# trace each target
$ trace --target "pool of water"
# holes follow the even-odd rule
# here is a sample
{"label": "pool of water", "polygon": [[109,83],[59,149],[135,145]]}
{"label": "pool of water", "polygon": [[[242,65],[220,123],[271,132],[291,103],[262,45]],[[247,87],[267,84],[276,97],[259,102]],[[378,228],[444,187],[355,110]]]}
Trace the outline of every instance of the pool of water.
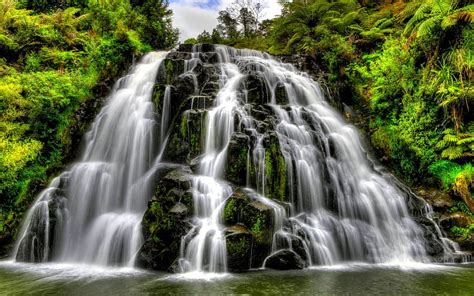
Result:
{"label": "pool of water", "polygon": [[296,271],[281,271],[261,270],[239,274],[216,275],[199,273],[179,275],[156,273],[133,269],[108,269],[90,266],[59,264],[20,264],[8,262],[0,262],[0,295],[144,295],[167,294],[285,294],[364,295],[474,295],[474,264],[454,265],[430,265],[424,264],[402,265],[378,265],[356,264],[316,268]]}

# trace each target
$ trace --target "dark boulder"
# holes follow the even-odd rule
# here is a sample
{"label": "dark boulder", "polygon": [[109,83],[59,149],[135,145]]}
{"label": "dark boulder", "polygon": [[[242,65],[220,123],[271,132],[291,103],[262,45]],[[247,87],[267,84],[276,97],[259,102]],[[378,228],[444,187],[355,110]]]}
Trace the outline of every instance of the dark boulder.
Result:
{"label": "dark boulder", "polygon": [[177,51],[182,52],[193,52],[193,49],[194,45],[192,44],[179,44],[178,47]]}
{"label": "dark boulder", "polygon": [[252,266],[252,250],[254,242],[254,238],[252,234],[245,226],[239,224],[227,228],[226,231],[227,261],[229,271],[242,271],[250,269]]}
{"label": "dark boulder", "polygon": [[270,103],[270,98],[268,94],[268,90],[264,78],[254,73],[246,76],[245,83],[245,88],[247,91],[247,103],[259,105],[263,105],[269,103]]}
{"label": "dark boulder", "polygon": [[276,252],[267,258],[265,263],[265,267],[268,268],[280,270],[301,269],[305,268],[305,263],[303,259],[297,254],[291,250],[287,249],[283,249],[285,250],[280,250]]}
{"label": "dark boulder", "polygon": [[158,182],[155,192],[151,200],[150,200],[142,221],[142,228],[145,241],[137,256],[137,264],[141,267],[158,270],[167,271],[178,257],[181,243],[181,238],[193,228],[189,221],[193,206],[193,199],[190,190],[192,182],[191,172],[189,168],[183,167],[174,170],[170,172]]}
{"label": "dark boulder", "polygon": [[225,169],[225,178],[229,181],[238,186],[246,186],[247,174],[252,174],[252,167],[248,166],[252,164],[249,162],[249,157],[251,157],[249,149],[249,137],[242,133],[234,133],[230,141],[228,148],[227,165]]}

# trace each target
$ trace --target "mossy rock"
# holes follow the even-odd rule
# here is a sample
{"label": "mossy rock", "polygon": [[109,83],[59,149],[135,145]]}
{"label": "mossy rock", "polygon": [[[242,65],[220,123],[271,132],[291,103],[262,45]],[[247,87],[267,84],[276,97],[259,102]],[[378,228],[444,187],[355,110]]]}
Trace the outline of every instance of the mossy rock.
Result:
{"label": "mossy rock", "polygon": [[192,213],[193,203],[192,194],[190,190],[192,183],[191,170],[185,167],[176,169],[170,172],[158,182],[152,199],[150,200],[142,221],[142,229],[145,242],[139,252],[137,259],[138,265],[145,268],[167,271],[178,257],[181,243],[181,238],[189,232],[192,227],[189,220]]}
{"label": "mossy rock", "polygon": [[255,177],[253,164],[250,160],[250,140],[248,136],[242,133],[234,133],[231,138],[228,148],[227,155],[227,164],[225,170],[225,179],[231,182],[235,185],[240,186],[246,186],[247,180],[247,174],[249,174],[249,179],[254,181]]}
{"label": "mossy rock", "polygon": [[226,229],[227,260],[229,270],[234,272],[237,271],[242,271],[250,269],[252,266],[252,249],[254,241],[254,238],[252,234],[245,226],[241,225],[234,225]]}
{"label": "mossy rock", "polygon": [[162,84],[175,84],[175,83],[177,79],[184,71],[184,59],[174,59],[166,58],[161,64],[158,70],[157,77],[157,83]]}
{"label": "mossy rock", "polygon": [[277,135],[272,131],[266,139],[265,144],[265,176],[266,178],[265,195],[279,201],[286,202],[288,201],[289,191],[288,193],[287,175],[287,171],[286,162],[284,157],[280,149],[279,141]]}
{"label": "mossy rock", "polygon": [[246,228],[253,237],[252,252],[252,267],[260,267],[265,257],[268,256],[270,251],[273,237],[274,213],[272,208],[258,201],[254,200],[246,193],[242,189],[237,189],[227,201],[224,207],[223,216],[223,221],[226,226],[240,225]]}
{"label": "mossy rock", "polygon": [[166,147],[163,158],[166,161],[188,164],[196,157],[202,153],[204,146],[204,127],[207,114],[207,111],[202,109],[195,110],[191,109],[181,114],[179,118],[174,121],[174,125],[170,134],[167,147]]}

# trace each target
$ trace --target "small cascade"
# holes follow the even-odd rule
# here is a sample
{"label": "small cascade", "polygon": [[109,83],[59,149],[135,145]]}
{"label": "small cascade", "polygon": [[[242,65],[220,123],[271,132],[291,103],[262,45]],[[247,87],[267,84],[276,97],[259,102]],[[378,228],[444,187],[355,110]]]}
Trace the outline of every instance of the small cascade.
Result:
{"label": "small cascade", "polygon": [[165,89],[165,91],[163,101],[163,106],[161,122],[160,143],[160,147],[164,146],[168,132],[170,122],[170,106],[171,102],[170,101],[171,88],[168,84]]}
{"label": "small cascade", "polygon": [[[193,178],[193,194],[195,210],[195,223],[199,229],[197,234],[188,242],[184,241],[188,246],[181,248],[185,251],[182,255],[181,268],[185,271],[194,271],[223,272],[227,271],[226,260],[226,244],[220,215],[225,199],[232,194],[232,188],[221,180],[226,162],[227,149],[234,126],[234,111],[239,103],[238,94],[242,77],[235,65],[222,63],[221,71],[220,88],[215,100],[215,106],[209,111],[206,124],[205,149],[199,165],[199,175]],[[225,60],[226,56],[220,55],[221,60]]]}
{"label": "small cascade", "polygon": [[[70,171],[53,180],[50,186],[40,195],[28,214],[18,240],[14,257],[18,261],[41,262],[53,260],[64,262],[77,262],[104,265],[133,265],[135,256],[142,243],[141,220],[151,193],[151,179],[145,176],[156,158],[154,109],[151,98],[158,68],[167,53],[149,53],[135,66],[129,74],[118,81],[106,105],[94,121],[91,131],[86,134],[86,148],[81,160],[73,166]],[[163,123],[167,123],[167,117],[163,115]]]}

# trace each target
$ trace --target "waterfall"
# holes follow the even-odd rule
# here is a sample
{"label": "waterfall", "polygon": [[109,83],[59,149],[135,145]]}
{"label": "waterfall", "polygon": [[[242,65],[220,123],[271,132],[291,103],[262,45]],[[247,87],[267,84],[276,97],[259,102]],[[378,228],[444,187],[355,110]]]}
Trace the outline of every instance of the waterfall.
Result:
{"label": "waterfall", "polygon": [[232,188],[220,180],[226,163],[227,146],[233,133],[234,121],[234,111],[239,103],[238,95],[241,81],[243,77],[239,72],[236,65],[222,62],[227,58],[224,54],[220,54],[221,70],[220,89],[215,100],[215,106],[209,111],[206,124],[205,149],[200,165],[199,176],[194,177],[193,181],[195,209],[195,222],[199,229],[198,233],[188,244],[185,252],[182,256],[181,266],[184,271],[196,271],[223,272],[227,271],[226,262],[226,243],[221,224],[220,212],[226,198],[232,194]]}
{"label": "waterfall", "polygon": [[[200,159],[199,175],[193,179],[195,211],[194,226],[182,242],[181,265],[183,271],[199,271],[220,272],[226,270],[226,248],[221,217],[226,198],[232,194],[232,188],[223,179],[222,172],[226,166],[227,148],[231,137],[236,128],[251,134],[253,151],[249,154],[248,171],[255,167],[257,180],[248,183],[256,184],[256,188],[246,190],[252,198],[272,208],[274,213],[274,232],[270,256],[283,249],[292,249],[292,243],[295,239],[303,245],[307,265],[328,265],[351,261],[379,263],[395,262],[428,261],[422,230],[410,216],[402,190],[390,182],[390,177],[385,173],[378,171],[368,157],[362,146],[357,130],[346,122],[326,101],[318,84],[305,74],[297,71],[293,66],[281,63],[266,54],[251,50],[238,50],[223,46],[216,46],[220,71],[220,87],[213,106],[208,112],[205,134],[205,150]],[[246,91],[243,81],[250,72],[262,78],[269,93],[267,102],[277,119],[275,129],[287,169],[289,203],[288,211],[280,204],[266,197],[265,171],[265,151],[262,134],[257,131],[256,122],[247,108]],[[195,46],[191,61],[186,61],[186,69],[191,72],[199,57],[195,52],[201,49]],[[283,86],[287,102],[277,102],[276,92]],[[241,124],[235,128],[236,117]]]}
{"label": "waterfall", "polygon": [[[168,261],[183,272],[225,273],[229,270],[228,231],[231,227],[242,229],[242,246],[251,235],[253,249],[256,238],[251,226],[235,221],[228,225],[224,220],[224,210],[237,191],[240,198],[271,212],[271,226],[265,225],[269,229],[268,244],[259,250],[258,266],[253,265],[250,257],[248,268],[266,267],[275,257],[284,253],[305,262],[299,266],[328,265],[350,262],[386,263],[395,262],[425,262],[430,260],[424,229],[416,223],[408,206],[409,196],[394,178],[374,165],[364,149],[358,132],[326,101],[318,83],[288,64],[281,63],[269,55],[254,50],[239,50],[224,46],[194,45],[191,52],[171,52],[161,68],[167,53],[150,53],[116,84],[112,93],[85,138],[85,150],[80,161],[52,181],[49,187],[41,193],[27,215],[17,241],[13,257],[18,261],[41,262],[48,261],[77,262],[104,265],[133,266],[136,256],[156,267],[153,256],[170,257],[163,269],[171,268]],[[237,133],[245,142],[244,167],[237,181],[227,178],[233,140]],[[435,225],[434,239],[440,238],[445,253],[458,251],[458,246],[444,237],[431,218],[430,207],[424,206],[424,222]],[[172,171],[180,180],[160,182],[153,172],[166,161],[169,169],[182,167],[181,172]],[[160,81],[161,106],[162,114],[156,116],[152,99],[156,79]],[[167,236],[158,249],[153,243],[161,239],[155,232],[157,225],[146,227],[145,211],[150,223],[160,223],[159,215],[164,220],[160,235]],[[180,142],[189,137],[191,122],[198,117],[200,122],[192,144]],[[279,199],[274,196],[273,174],[280,176]],[[153,191],[154,210],[146,211]],[[176,63],[169,57],[173,53],[183,64]],[[192,119],[190,109],[200,109]],[[276,153],[282,156],[277,160],[269,159]],[[193,207],[193,212],[188,217],[188,207]],[[257,99],[252,93],[256,90],[260,93]],[[271,161],[278,162],[277,172]],[[266,234],[258,237],[262,240],[267,239]],[[177,212],[176,205],[185,210]]]}
{"label": "waterfall", "polygon": [[[163,142],[164,135],[160,135],[161,139],[155,139],[156,127],[155,116],[151,99],[157,70],[167,53],[161,52],[147,54],[126,76],[119,79],[105,106],[95,120],[90,131],[85,135],[86,147],[81,160],[73,165],[71,169],[52,181],[51,185],[42,193],[28,213],[15,248],[14,257],[17,261],[41,262],[51,260],[66,262],[79,262],[103,265],[133,265],[135,256],[142,243],[141,220],[151,193],[151,179],[146,174],[156,159],[156,140]],[[163,117],[162,129],[166,131],[167,118]],[[54,232],[50,233],[50,226],[55,223]]]}
{"label": "waterfall", "polygon": [[[292,210],[289,227],[275,231],[278,236],[298,236],[303,240],[305,249],[309,250],[308,264],[334,264],[346,261],[388,262],[393,261],[425,261],[426,257],[421,230],[410,217],[402,193],[371,165],[363,149],[357,132],[354,127],[348,125],[324,98],[318,84],[305,75],[297,72],[292,66],[278,62],[267,55],[243,50],[232,50],[232,56],[241,69],[254,71],[263,78],[271,96],[268,102],[274,111],[278,122],[276,128],[281,150],[286,162],[289,179],[294,181],[289,193]],[[275,93],[278,85],[283,85],[288,101],[284,106],[277,104]],[[273,251],[289,246],[288,239],[277,245],[278,240],[274,239]],[[257,142],[257,152],[260,147]]]}

